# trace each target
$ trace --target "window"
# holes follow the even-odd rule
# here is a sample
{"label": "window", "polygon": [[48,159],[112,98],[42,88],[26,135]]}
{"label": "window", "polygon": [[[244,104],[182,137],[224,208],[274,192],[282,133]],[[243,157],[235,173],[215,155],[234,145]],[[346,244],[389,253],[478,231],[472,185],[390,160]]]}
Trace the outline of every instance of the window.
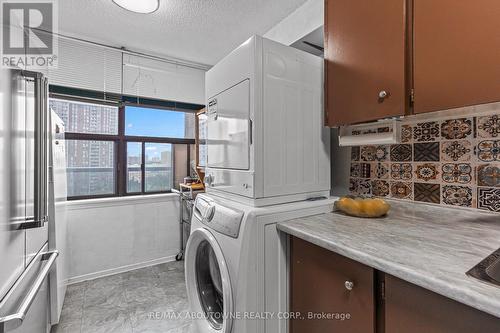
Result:
{"label": "window", "polygon": [[57,99],[50,99],[50,108],[55,110],[64,123],[66,132],[73,133],[102,134],[118,135],[118,107],[65,100]]}
{"label": "window", "polygon": [[123,105],[108,103],[97,103],[51,96],[49,103],[51,109],[55,111],[65,124],[68,190],[68,199],[75,199],[112,196],[160,193],[168,192],[185,177],[191,174],[191,161],[194,157],[194,129],[195,115],[191,112],[153,108],[135,105]]}
{"label": "window", "polygon": [[171,190],[173,183],[172,152],[172,145],[163,143],[145,143],[145,192],[157,192]]}
{"label": "window", "polygon": [[157,109],[132,106],[125,107],[125,116],[126,122],[125,135],[130,136],[160,137],[181,138],[185,138],[194,139],[195,114]]}
{"label": "window", "polygon": [[[126,190],[128,194],[137,193],[150,193],[170,191],[173,186],[174,175],[173,172],[173,163],[172,144],[166,143],[134,142],[127,142],[127,183]],[[144,167],[144,176],[143,173],[143,165]]]}
{"label": "window", "polygon": [[114,145],[112,141],[66,140],[67,174],[68,197],[113,194],[115,190],[115,156]]}
{"label": "window", "polygon": [[127,189],[126,189],[128,193],[138,193],[142,192],[142,143],[138,142],[128,142],[127,145]]}

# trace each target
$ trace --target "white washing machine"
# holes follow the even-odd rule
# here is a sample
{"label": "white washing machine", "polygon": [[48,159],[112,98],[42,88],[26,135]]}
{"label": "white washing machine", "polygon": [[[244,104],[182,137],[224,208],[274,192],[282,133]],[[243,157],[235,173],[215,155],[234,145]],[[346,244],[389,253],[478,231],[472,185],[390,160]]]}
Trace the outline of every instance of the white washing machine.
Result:
{"label": "white washing machine", "polygon": [[248,206],[212,195],[200,194],[196,200],[193,212],[191,234],[186,248],[185,259],[186,282],[190,307],[198,333],[288,333],[287,310],[288,306],[287,237],[276,229],[276,223],[290,219],[324,213],[332,211],[335,198],[325,198],[257,208]]}

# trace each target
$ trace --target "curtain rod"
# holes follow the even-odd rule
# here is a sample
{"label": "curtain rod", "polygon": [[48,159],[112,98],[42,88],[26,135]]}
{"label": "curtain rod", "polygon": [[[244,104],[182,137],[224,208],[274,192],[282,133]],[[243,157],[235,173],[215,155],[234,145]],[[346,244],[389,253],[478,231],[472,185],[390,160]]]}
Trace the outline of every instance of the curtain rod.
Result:
{"label": "curtain rod", "polygon": [[146,53],[135,51],[130,50],[124,47],[116,47],[75,37],[65,35],[48,31],[41,29],[33,29],[43,32],[58,36],[58,37],[66,39],[73,40],[92,45],[121,52],[127,54],[144,57],[149,59],[156,60],[172,64],[206,71],[212,67],[212,66],[200,63],[193,62],[187,61],[172,57],[167,58],[159,56],[151,55]]}

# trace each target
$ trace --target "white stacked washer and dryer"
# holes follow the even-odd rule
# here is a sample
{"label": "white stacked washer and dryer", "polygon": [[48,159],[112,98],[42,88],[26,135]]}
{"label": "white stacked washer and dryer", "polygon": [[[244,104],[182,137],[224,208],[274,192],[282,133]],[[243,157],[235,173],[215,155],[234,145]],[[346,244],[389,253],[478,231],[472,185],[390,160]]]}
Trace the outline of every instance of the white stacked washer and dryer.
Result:
{"label": "white stacked washer and dryer", "polygon": [[323,59],[258,36],[253,36],[214,66],[206,73],[207,129],[206,194],[198,195],[195,204],[190,234],[185,257],[186,280],[190,306],[198,333],[288,333],[288,308],[287,237],[279,233],[275,226],[277,222],[332,211],[334,199],[329,197],[330,185],[330,142],[329,129],[323,127]]}

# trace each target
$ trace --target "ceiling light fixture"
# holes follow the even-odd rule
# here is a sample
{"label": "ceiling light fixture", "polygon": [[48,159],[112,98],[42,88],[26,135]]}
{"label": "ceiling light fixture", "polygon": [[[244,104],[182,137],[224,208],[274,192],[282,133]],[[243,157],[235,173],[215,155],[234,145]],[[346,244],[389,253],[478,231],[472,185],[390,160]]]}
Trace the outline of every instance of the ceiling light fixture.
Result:
{"label": "ceiling light fixture", "polygon": [[155,12],[159,7],[159,0],[112,0],[115,4],[125,9],[136,13],[147,14]]}

